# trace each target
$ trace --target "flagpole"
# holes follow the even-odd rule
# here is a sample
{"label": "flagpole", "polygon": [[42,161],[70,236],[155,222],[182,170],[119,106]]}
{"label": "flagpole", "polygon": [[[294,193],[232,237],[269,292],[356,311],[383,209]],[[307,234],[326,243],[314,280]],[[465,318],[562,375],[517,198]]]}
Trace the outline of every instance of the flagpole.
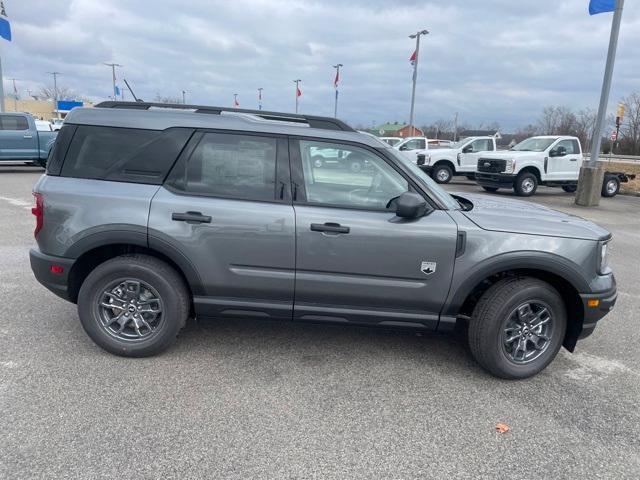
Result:
{"label": "flagpole", "polygon": [[616,0],[616,5],[613,17],[605,70],[597,117],[592,137],[590,156],[589,160],[582,165],[579,177],[578,188],[575,199],[576,204],[584,206],[595,206],[599,205],[602,175],[598,175],[598,162],[601,145],[601,139],[611,86],[612,77],[623,8],[624,4],[624,0]]}
{"label": "flagpole", "polygon": [[338,88],[339,76],[340,68],[344,65],[339,63],[339,64],[333,66],[333,68],[336,68],[336,75],[334,83],[335,91],[334,113],[334,118],[337,118],[338,99],[339,93]]}
{"label": "flagpole", "polygon": [[2,67],[1,54],[0,56],[0,112],[5,112],[5,104],[4,91],[3,76]]}
{"label": "flagpole", "polygon": [[299,88],[299,82],[301,82],[301,79],[297,79],[293,81],[295,84],[295,112],[297,115],[298,111],[298,100],[299,94],[298,96]]}
{"label": "flagpole", "polygon": [[261,110],[262,110],[262,94],[263,88],[261,87],[259,88],[258,89],[258,109]]}
{"label": "flagpole", "polygon": [[409,120],[411,136],[414,136],[415,132],[414,121],[415,95],[417,76],[419,55],[420,39],[420,35],[425,35],[429,33],[427,30],[423,30],[409,36],[409,38],[415,38],[416,40],[415,58],[414,65],[413,77],[412,86],[411,105],[410,112],[410,122]]}

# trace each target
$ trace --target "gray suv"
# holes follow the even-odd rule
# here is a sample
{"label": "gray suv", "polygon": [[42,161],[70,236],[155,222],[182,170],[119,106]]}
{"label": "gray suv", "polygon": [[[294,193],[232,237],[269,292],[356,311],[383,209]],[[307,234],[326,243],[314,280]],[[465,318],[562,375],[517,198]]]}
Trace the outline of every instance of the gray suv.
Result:
{"label": "gray suv", "polygon": [[[587,336],[616,302],[616,283],[605,258],[611,234],[591,222],[530,203],[469,194],[449,195],[403,155],[374,137],[356,131],[337,119],[293,114],[196,106],[173,106],[145,103],[107,102],[90,109],[74,109],[66,118],[48,162],[47,171],[34,187],[37,249],[31,250],[31,265],[37,280],[60,297],[77,304],[81,324],[95,343],[113,354],[136,357],[157,354],[171,345],[189,316],[248,318],[448,331],[467,325],[471,352],[486,370],[502,378],[525,378],[543,370],[563,346],[572,351],[578,339]],[[330,168],[313,161],[317,157],[342,159]]]}

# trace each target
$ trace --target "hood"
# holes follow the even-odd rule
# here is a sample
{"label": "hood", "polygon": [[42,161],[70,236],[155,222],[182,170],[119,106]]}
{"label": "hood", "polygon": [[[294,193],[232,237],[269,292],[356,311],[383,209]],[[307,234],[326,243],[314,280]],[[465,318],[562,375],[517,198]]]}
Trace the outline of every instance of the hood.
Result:
{"label": "hood", "polygon": [[560,212],[539,204],[510,199],[506,199],[477,194],[455,193],[454,195],[467,199],[472,202],[474,206],[472,210],[463,212],[468,218],[481,228],[486,230],[527,234],[581,239],[598,241],[610,237],[610,232],[592,222],[577,216]]}
{"label": "hood", "polygon": [[432,148],[434,149],[429,149],[425,151],[427,152],[433,155],[433,154],[450,153],[456,154],[458,153],[458,149],[446,148]]}
{"label": "hood", "polygon": [[505,151],[500,151],[496,152],[492,151],[487,152],[483,152],[480,154],[480,158],[493,159],[510,159],[523,157],[528,156],[538,156],[545,153],[544,152],[518,151],[507,150]]}

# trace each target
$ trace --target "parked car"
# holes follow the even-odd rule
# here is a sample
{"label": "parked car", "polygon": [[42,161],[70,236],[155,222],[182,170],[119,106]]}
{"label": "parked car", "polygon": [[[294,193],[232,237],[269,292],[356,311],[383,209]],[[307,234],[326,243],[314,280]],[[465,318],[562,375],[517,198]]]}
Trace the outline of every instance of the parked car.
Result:
{"label": "parked car", "polygon": [[401,137],[379,137],[380,139],[389,145],[393,147],[399,143],[403,140]]}
{"label": "parked car", "polygon": [[[537,136],[526,139],[505,152],[499,152],[481,155],[477,163],[476,182],[487,191],[494,192],[501,188],[512,188],[517,196],[532,196],[540,185],[560,187],[565,191],[572,193],[576,191],[580,169],[583,159],[580,141],[576,136]],[[636,177],[622,172],[612,172],[606,171],[604,177],[601,194],[606,197],[613,197],[618,193],[621,182],[626,182]]]}
{"label": "parked car", "polygon": [[57,131],[61,129],[64,123],[64,119],[59,118],[55,118],[50,121],[52,130],[55,131]]}
{"label": "parked car", "polygon": [[[369,325],[390,328],[446,331],[467,323],[470,349],[477,361],[492,374],[505,378],[525,378],[543,370],[563,346],[572,351],[578,339],[590,334],[616,302],[616,282],[606,260],[611,233],[589,221],[530,203],[468,194],[451,196],[401,153],[333,118],[204,106],[176,115],[177,106],[147,103],[106,102],[89,109],[73,109],[60,132],[46,172],[34,187],[37,248],[30,251],[31,266],[38,281],[59,296],[77,304],[81,325],[95,343],[113,354],[136,357],[157,354],[170,346],[189,317],[225,316],[240,319],[252,317],[286,321]],[[327,147],[365,158],[370,167],[354,173],[333,175],[312,163],[313,152]]]}
{"label": "parked car", "polygon": [[437,183],[449,183],[454,175],[464,175],[472,179],[474,178],[479,158],[482,152],[491,151],[496,151],[496,139],[490,135],[485,137],[468,137],[454,144],[449,148],[442,148],[425,150],[417,153],[418,158],[417,163],[420,167],[432,176]]}
{"label": "parked car", "polygon": [[31,163],[36,165],[45,166],[47,158],[55,140],[57,133],[55,132],[38,130],[34,117],[29,114],[21,113],[0,113],[0,162],[22,162]]}

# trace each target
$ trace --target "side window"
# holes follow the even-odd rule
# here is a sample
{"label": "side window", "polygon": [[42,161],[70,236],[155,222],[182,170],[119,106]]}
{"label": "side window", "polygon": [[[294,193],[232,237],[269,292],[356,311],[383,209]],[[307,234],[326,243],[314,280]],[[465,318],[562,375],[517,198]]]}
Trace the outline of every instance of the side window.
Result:
{"label": "side window", "polygon": [[426,148],[426,143],[424,139],[413,139],[409,141],[404,145],[404,150],[416,150],[420,149],[422,150]]}
{"label": "side window", "polygon": [[579,142],[576,140],[571,140],[571,141],[573,144],[574,154],[579,154],[580,150]]}
{"label": "side window", "polygon": [[275,200],[277,139],[268,137],[214,133],[205,133],[194,150],[185,162],[175,168],[168,182],[173,187],[186,193],[254,200]]}
{"label": "side window", "polygon": [[[300,149],[307,203],[347,207],[385,210],[390,200],[409,190],[408,182],[382,158],[362,148],[345,145],[311,141],[300,141]],[[325,162],[321,164],[314,162],[314,156],[321,152],[326,156],[337,159],[331,164]]]}
{"label": "side window", "polygon": [[565,147],[567,155],[571,154],[578,153],[578,151],[574,151],[574,141],[572,140],[563,140],[558,143],[554,149],[558,150],[558,147]]}
{"label": "side window", "polygon": [[173,128],[164,131],[92,126],[78,126],[66,155],[60,175],[67,177],[154,184],[161,184],[192,133],[191,129]]}
{"label": "side window", "polygon": [[27,118],[21,116],[7,115],[0,115],[0,126],[2,130],[21,131],[29,129]]}
{"label": "side window", "polygon": [[492,150],[492,144],[490,140],[488,139],[479,139],[474,141],[473,141],[471,145],[472,147],[472,152],[480,152],[485,151]]}

